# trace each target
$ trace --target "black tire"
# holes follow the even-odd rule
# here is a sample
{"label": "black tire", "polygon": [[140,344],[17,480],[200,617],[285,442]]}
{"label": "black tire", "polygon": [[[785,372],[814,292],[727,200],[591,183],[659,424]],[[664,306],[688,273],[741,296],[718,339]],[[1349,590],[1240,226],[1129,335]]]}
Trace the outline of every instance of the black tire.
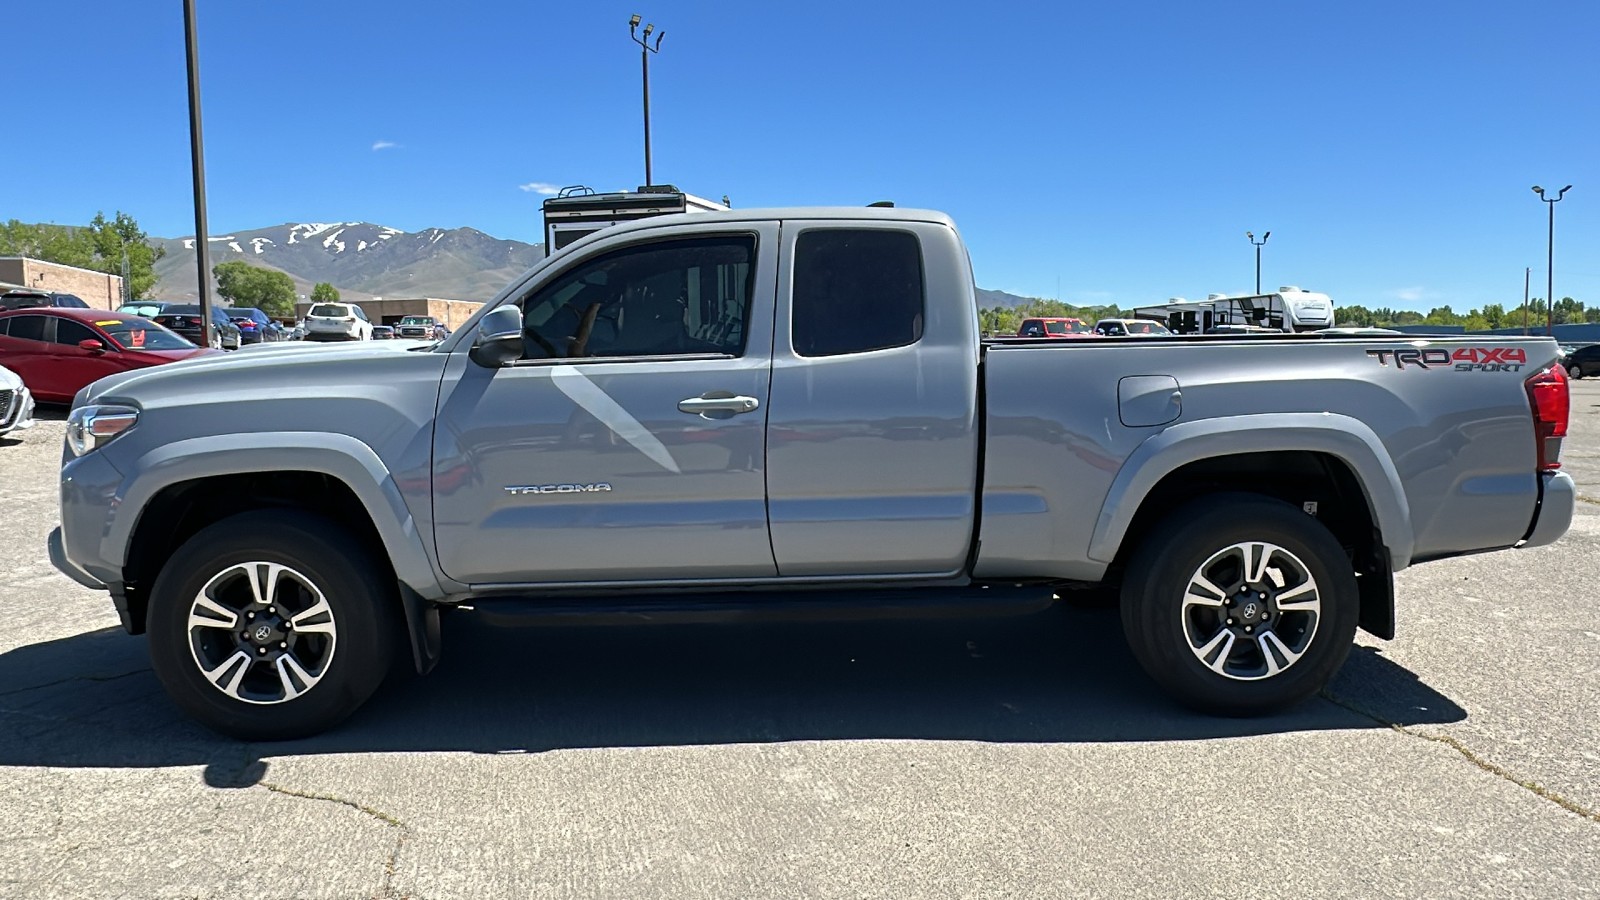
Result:
{"label": "black tire", "polygon": [[[1359,599],[1352,565],[1342,546],[1321,523],[1288,503],[1252,494],[1219,494],[1180,506],[1143,539],[1130,559],[1122,591],[1121,611],[1126,640],[1139,663],[1160,686],[1180,702],[1206,712],[1235,716],[1258,715],[1286,707],[1319,692],[1340,668],[1350,652],[1359,615]],[[1233,607],[1185,602],[1195,576],[1213,559],[1224,573],[1231,564],[1227,552],[1250,542],[1272,544],[1289,555],[1270,554],[1260,573],[1293,579],[1298,586],[1314,578],[1309,596],[1318,598],[1320,609],[1315,614],[1291,610],[1307,603],[1306,591],[1290,599],[1296,588],[1267,580],[1262,595],[1248,595],[1244,586],[1219,585],[1222,601]],[[1299,650],[1294,659],[1269,647],[1266,632],[1281,628]],[[1211,663],[1201,660],[1205,646],[1217,647]],[[1276,593],[1285,595],[1285,608],[1276,607]],[[1214,641],[1201,641],[1215,627]],[[1207,598],[1210,593],[1201,588],[1193,594]],[[1259,611],[1252,601],[1264,594]],[[1240,555],[1239,568],[1251,557]]]}
{"label": "black tire", "polygon": [[[148,630],[153,669],[176,704],[208,727],[238,739],[264,741],[300,738],[321,732],[343,720],[371,696],[391,668],[401,633],[397,589],[385,562],[338,525],[311,514],[291,509],[241,513],[202,529],[175,551],[155,580],[150,596]],[[288,566],[325,597],[334,633],[312,636],[310,623],[295,633],[292,618],[281,630],[285,643],[264,648],[245,642],[255,624],[246,620],[247,610],[262,609],[249,603],[252,579],[242,574],[227,575],[231,567],[251,561]],[[284,699],[245,699],[239,687],[231,694],[205,677],[200,658],[220,659],[244,652],[240,647],[277,654],[252,660],[238,680],[226,677],[237,667],[213,667],[224,674],[218,679],[271,687],[274,677],[281,682]],[[215,592],[223,607],[245,604],[235,615],[243,631],[211,625],[191,632],[190,617],[197,597],[213,578],[223,579]],[[308,688],[284,675],[270,660],[306,649],[321,662],[318,680]],[[287,617],[296,603],[309,604],[316,596],[297,579],[291,577],[277,595]],[[303,691],[293,696],[287,689],[290,684]]]}
{"label": "black tire", "polygon": [[1567,373],[1569,377],[1574,380],[1581,379],[1583,375],[1581,367],[1575,364],[1568,367]]}

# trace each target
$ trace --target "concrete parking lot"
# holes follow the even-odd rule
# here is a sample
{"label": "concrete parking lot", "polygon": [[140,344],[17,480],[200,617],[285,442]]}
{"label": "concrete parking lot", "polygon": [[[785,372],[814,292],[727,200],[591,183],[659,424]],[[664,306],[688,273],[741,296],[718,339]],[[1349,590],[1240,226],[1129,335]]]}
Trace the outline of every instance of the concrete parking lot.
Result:
{"label": "concrete parking lot", "polygon": [[1141,674],[1122,643],[1115,611],[1065,606],[1024,618],[917,623],[492,630],[462,614],[446,622],[445,660],[432,676],[393,683],[342,728],[312,741],[246,745],[196,727],[166,700],[148,666],[144,640],[121,633],[109,600],[56,574],[46,558],[63,429],[61,412],[0,445],[0,897],[962,897],[1039,896],[1572,897],[1600,895],[1600,379],[1573,384],[1573,431],[1564,455],[1584,494],[1571,533],[1556,546],[1431,563],[1400,574],[1397,641],[1363,640],[1327,695],[1284,715],[1248,721],[1205,718],[1171,706]]}

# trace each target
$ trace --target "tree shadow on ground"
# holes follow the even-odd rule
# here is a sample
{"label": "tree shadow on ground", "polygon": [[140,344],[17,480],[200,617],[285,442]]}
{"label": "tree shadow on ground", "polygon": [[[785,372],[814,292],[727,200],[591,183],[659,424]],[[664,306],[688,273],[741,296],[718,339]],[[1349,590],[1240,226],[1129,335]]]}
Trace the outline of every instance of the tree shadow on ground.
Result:
{"label": "tree shadow on ground", "polygon": [[[494,628],[462,612],[446,617],[444,659],[431,676],[395,679],[349,721],[325,735],[293,742],[248,744],[217,736],[184,717],[166,698],[148,665],[145,642],[113,628],[20,648],[0,655],[0,765],[130,767],[206,765],[206,781],[217,786],[253,785],[265,770],[262,756],[424,751],[532,753],[555,749],[691,745],[810,740],[897,739],[1040,743],[1186,740],[1379,726],[1378,720],[1318,697],[1280,715],[1233,720],[1192,713],[1169,702],[1139,670],[1122,641],[1116,611],[1058,606],[1017,617],[905,622]],[[1375,650],[1357,646],[1330,690],[1343,702],[1397,724],[1445,723],[1465,718],[1463,709]]]}

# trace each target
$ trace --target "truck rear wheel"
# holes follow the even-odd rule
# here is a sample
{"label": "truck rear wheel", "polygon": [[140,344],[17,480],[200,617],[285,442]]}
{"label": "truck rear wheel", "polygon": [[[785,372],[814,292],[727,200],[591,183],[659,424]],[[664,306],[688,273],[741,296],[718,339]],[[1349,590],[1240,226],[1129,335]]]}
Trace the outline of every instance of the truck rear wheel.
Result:
{"label": "truck rear wheel", "polygon": [[280,740],[307,736],[327,729],[347,717],[372,694],[390,668],[398,633],[395,590],[384,574],[386,568],[345,531],[318,517],[298,511],[274,510],[238,514],[199,531],[174,553],[154,582],[150,599],[148,629],[153,668],[171,697],[185,711],[215,731],[245,740]]}
{"label": "truck rear wheel", "polygon": [[1248,494],[1226,494],[1194,502],[1178,509],[1143,540],[1130,561],[1122,592],[1121,611],[1127,642],[1145,671],[1176,699],[1201,710],[1228,715],[1252,715],[1273,711],[1311,696],[1325,685],[1348,657],[1357,623],[1359,599],[1352,566],[1341,545],[1321,523],[1284,502]]}

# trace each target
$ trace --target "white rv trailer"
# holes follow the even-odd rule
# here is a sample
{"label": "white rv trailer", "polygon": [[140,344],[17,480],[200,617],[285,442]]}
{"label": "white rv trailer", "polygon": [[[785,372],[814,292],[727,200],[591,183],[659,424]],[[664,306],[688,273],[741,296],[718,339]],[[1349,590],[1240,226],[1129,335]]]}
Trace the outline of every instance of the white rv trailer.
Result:
{"label": "white rv trailer", "polygon": [[1280,286],[1276,292],[1253,295],[1237,296],[1228,298],[1229,302],[1237,302],[1249,308],[1273,309],[1272,315],[1281,315],[1283,320],[1281,330],[1295,332],[1316,331],[1334,326],[1334,304],[1328,294],[1318,292],[1306,291],[1297,286]]}
{"label": "white rv trailer", "polygon": [[545,200],[542,205],[544,221],[544,243],[547,256],[590,234],[615,224],[663,214],[717,210],[726,208],[726,197],[721,204],[682,192],[672,185],[645,185],[634,191],[598,193],[587,187],[579,186],[563,188],[557,196]]}
{"label": "white rv trailer", "polygon": [[1333,323],[1333,304],[1327,294],[1302,291],[1298,287],[1286,286],[1273,293],[1237,296],[1211,294],[1204,302],[1174,298],[1165,304],[1134,309],[1134,317],[1160,321],[1174,332],[1183,334],[1208,333],[1224,330],[1236,333],[1247,331],[1303,332],[1331,327]]}

